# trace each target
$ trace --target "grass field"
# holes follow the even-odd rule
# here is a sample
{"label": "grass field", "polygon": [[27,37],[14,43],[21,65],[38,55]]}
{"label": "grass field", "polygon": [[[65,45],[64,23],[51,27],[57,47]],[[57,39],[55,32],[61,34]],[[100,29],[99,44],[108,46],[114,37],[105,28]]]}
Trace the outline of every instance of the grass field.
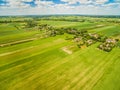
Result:
{"label": "grass field", "polygon": [[[67,40],[65,40],[66,36],[70,36],[67,34],[63,34],[65,35],[58,35],[54,37],[43,38],[39,38],[35,40],[28,42],[21,43],[4,47],[0,47],[0,90],[120,90],[120,52],[120,48],[116,47],[110,52],[105,52],[95,47],[97,47],[99,43],[96,43],[88,47],[81,48],[81,49],[76,46],[73,41]],[[100,33],[104,34],[107,36],[112,36],[117,37],[120,33],[120,26],[115,24],[116,25],[108,25],[102,23],[105,27],[96,27],[97,25],[101,25],[101,23],[79,22],[59,21],[50,21],[42,20],[44,21],[40,21],[40,23],[49,24],[56,27],[71,27],[83,29],[89,29],[89,32]],[[22,29],[19,31],[10,24],[1,24],[0,27],[0,44],[23,40],[30,38],[38,38],[35,36],[39,34],[42,32],[35,30],[27,31]],[[71,47],[73,48],[68,48]]]}

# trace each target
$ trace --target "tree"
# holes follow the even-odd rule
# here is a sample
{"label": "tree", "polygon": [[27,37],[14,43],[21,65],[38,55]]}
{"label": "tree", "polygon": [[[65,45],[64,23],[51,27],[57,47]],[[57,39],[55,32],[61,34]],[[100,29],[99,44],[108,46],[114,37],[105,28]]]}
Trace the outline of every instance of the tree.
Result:
{"label": "tree", "polygon": [[28,20],[27,22],[26,20],[26,27],[31,28],[37,26],[37,22],[36,22],[32,20]]}

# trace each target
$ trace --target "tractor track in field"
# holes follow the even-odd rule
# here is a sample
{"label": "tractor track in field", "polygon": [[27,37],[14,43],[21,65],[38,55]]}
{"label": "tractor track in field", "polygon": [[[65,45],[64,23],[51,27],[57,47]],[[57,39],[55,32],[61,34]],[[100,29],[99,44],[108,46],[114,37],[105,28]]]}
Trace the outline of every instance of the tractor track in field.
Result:
{"label": "tractor track in field", "polygon": [[24,49],[17,50],[10,52],[8,52],[0,54],[0,57],[12,54],[22,51],[29,49],[31,49],[37,46],[31,46],[33,47],[29,47]]}
{"label": "tractor track in field", "polygon": [[[111,64],[112,62],[113,61],[109,61],[107,58],[105,62],[98,63],[100,64],[97,65],[99,66],[95,68],[87,75],[85,76],[87,77],[83,77],[82,80],[81,79],[78,83],[77,81],[76,87],[72,88],[72,90],[77,90],[75,89],[84,90],[91,90],[93,87],[99,80],[103,75],[105,72],[105,68]],[[107,57],[109,57],[108,55]],[[93,78],[93,76],[94,76],[94,77]],[[91,88],[90,89],[90,87],[91,87]]]}
{"label": "tractor track in field", "polygon": [[33,41],[39,39],[37,38],[31,38],[29,39],[21,40],[8,43],[2,44],[0,44],[0,47],[4,47],[14,45],[27,42]]}

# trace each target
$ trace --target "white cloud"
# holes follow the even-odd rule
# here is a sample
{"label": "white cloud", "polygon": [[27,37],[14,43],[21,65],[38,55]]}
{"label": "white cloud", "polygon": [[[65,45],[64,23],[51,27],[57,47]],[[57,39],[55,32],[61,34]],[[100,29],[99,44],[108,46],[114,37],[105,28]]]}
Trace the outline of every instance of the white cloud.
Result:
{"label": "white cloud", "polygon": [[[120,3],[116,2],[107,4],[104,4],[109,1],[107,0],[60,0],[63,2],[67,2],[64,4],[55,4],[53,1],[49,0],[34,0],[34,3],[36,6],[33,7],[26,3],[24,2],[32,2],[33,0],[6,0],[7,2],[7,4],[5,5],[1,5],[0,8],[0,15],[6,14],[19,15],[40,14],[100,14],[98,15],[103,14],[120,14],[120,12],[118,12],[120,8]],[[75,3],[79,3],[79,5],[70,5],[73,4],[77,4]]]}
{"label": "white cloud", "polygon": [[6,0],[7,4],[3,7],[8,8],[8,7],[11,8],[27,8],[31,6],[28,4],[23,3],[26,2],[31,2],[33,0]]}
{"label": "white cloud", "polygon": [[35,0],[35,2],[34,3],[38,6],[48,6],[54,4],[52,1],[47,1]]}
{"label": "white cloud", "polygon": [[60,0],[63,2],[67,2],[69,4],[77,4],[75,3],[86,4],[91,3],[91,0]]}
{"label": "white cloud", "polygon": [[95,3],[98,4],[103,4],[109,1],[110,0],[96,0]]}
{"label": "white cloud", "polygon": [[120,0],[115,0],[116,2],[120,2]]}
{"label": "white cloud", "polygon": [[61,0],[62,2],[73,3],[74,4],[78,2],[78,0]]}
{"label": "white cloud", "polygon": [[90,0],[79,0],[79,3],[84,4],[88,4],[93,2]]}
{"label": "white cloud", "polygon": [[103,4],[109,1],[110,0],[61,0],[62,2],[66,2],[70,4],[76,4],[77,2],[81,4],[91,4],[89,3],[96,4]]}
{"label": "white cloud", "polygon": [[22,0],[20,1],[27,2],[32,2],[34,0]]}

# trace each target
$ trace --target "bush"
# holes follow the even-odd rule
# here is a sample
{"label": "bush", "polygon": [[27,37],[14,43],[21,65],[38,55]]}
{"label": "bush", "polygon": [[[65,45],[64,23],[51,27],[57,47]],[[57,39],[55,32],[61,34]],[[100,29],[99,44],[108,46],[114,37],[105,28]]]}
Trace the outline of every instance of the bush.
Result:
{"label": "bush", "polygon": [[37,26],[37,23],[36,22],[32,20],[28,20],[27,22],[26,20],[26,27],[29,28]]}

